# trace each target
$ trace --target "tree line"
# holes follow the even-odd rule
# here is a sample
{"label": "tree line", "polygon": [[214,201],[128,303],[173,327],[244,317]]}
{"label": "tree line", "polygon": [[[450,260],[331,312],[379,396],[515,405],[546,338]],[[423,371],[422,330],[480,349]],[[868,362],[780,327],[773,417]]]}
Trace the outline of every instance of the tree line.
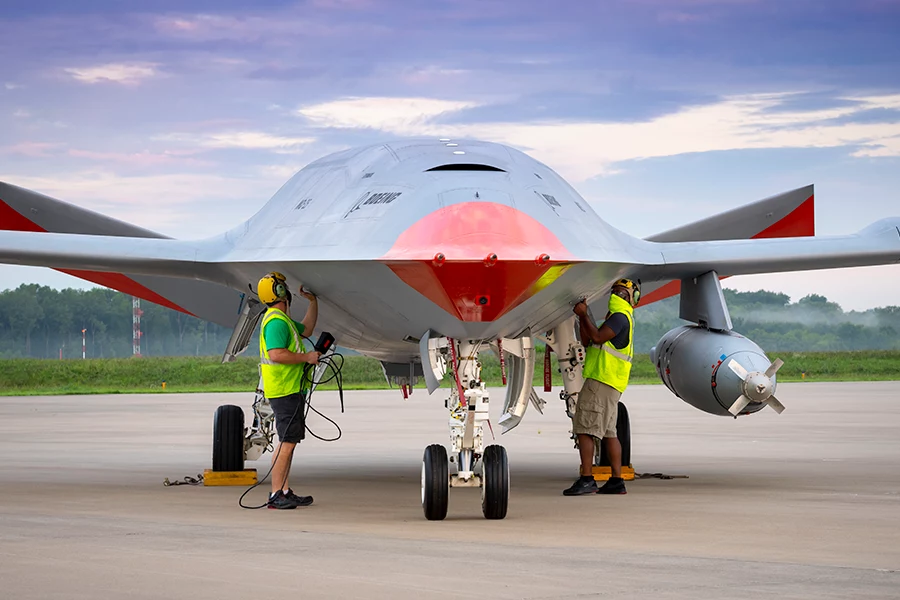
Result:
{"label": "tree line", "polygon": [[[83,329],[85,329],[86,355],[92,359],[132,356],[132,297],[109,289],[99,288],[84,290],[70,288],[59,290],[34,284],[24,284],[15,289],[0,292],[0,358],[81,358]],[[823,296],[811,294],[794,303],[786,294],[768,291],[741,292],[725,289],[725,295],[736,331],[750,338],[767,351],[835,351],[900,349],[900,307],[894,306],[847,312]],[[232,330],[149,302],[141,301],[141,353],[146,356],[222,355]],[[645,354],[668,330],[686,323],[678,318],[678,297],[641,307],[635,313],[635,351]],[[258,343],[255,333],[247,353],[254,353]]]}
{"label": "tree line", "polygon": [[[795,352],[815,352],[870,350],[900,350],[900,307],[893,306],[846,312],[837,304],[820,295],[810,294],[793,303],[787,294],[768,291],[741,292],[723,289],[735,331],[751,339],[766,351]],[[637,352],[646,352],[670,329],[688,323],[678,318],[680,298],[674,297],[638,309],[635,314],[635,343]]]}
{"label": "tree line", "polygon": [[[127,357],[132,355],[133,332],[132,317],[132,296],[104,288],[85,290],[68,288],[60,290],[34,284],[24,284],[15,289],[0,292],[0,358],[82,358],[82,329],[85,329],[86,357],[91,358]],[[231,334],[231,330],[180,312],[141,300],[141,354],[147,356],[221,355]]]}

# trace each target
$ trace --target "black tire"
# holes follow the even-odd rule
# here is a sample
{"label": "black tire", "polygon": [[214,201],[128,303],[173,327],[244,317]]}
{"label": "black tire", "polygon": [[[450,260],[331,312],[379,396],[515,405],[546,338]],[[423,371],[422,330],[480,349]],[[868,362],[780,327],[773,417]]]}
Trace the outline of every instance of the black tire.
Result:
{"label": "black tire", "polygon": [[509,471],[507,453],[504,447],[497,445],[491,445],[486,448],[482,459],[483,465],[482,507],[485,518],[490,519],[504,519],[507,514],[509,495]]}
{"label": "black tire", "polygon": [[[630,419],[627,408],[623,403],[619,402],[617,410],[618,411],[617,418],[616,429],[622,452],[622,466],[631,466],[631,442]],[[599,452],[599,459],[598,466],[611,466],[605,450],[601,445]]]}
{"label": "black tire", "polygon": [[212,471],[242,471],[244,467],[244,412],[239,406],[229,405],[223,405],[218,407],[215,413],[213,427],[213,446]]}
{"label": "black tire", "polygon": [[449,472],[447,451],[443,445],[435,444],[427,447],[424,453],[422,471],[422,503],[425,516],[427,520],[442,520],[447,516],[449,496]]}
{"label": "black tire", "polygon": [[617,434],[622,450],[622,466],[631,466],[631,441],[630,418],[626,406],[620,402],[618,406],[617,427]]}

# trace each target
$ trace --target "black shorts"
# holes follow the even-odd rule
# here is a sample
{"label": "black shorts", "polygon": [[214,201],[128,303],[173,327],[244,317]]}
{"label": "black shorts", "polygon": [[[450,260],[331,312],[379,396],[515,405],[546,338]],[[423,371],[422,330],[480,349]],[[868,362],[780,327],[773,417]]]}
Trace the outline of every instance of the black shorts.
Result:
{"label": "black shorts", "polygon": [[284,442],[296,443],[302,441],[305,437],[305,416],[306,408],[305,393],[300,392],[277,398],[268,398],[274,413],[276,429],[279,439]]}

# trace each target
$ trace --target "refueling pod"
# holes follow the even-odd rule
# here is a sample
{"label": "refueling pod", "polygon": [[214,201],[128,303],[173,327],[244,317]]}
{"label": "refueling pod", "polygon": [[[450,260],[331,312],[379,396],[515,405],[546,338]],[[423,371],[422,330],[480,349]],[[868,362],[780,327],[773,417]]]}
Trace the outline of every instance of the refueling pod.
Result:
{"label": "refueling pod", "polygon": [[688,325],[668,331],[651,351],[650,357],[665,385],[677,396],[698,409],[711,414],[730,416],[754,413],[768,405],[781,414],[785,407],[775,398],[776,374],[783,364],[781,360],[771,363],[759,346],[747,338],[733,331],[731,321],[717,273],[710,271],[697,277],[681,280],[680,318],[698,324]]}
{"label": "refueling pod", "polygon": [[733,331],[712,331],[696,325],[688,325],[671,330],[665,334],[651,351],[650,356],[662,381],[678,397],[700,410],[714,415],[733,416],[757,412],[767,404],[780,413],[785,409],[774,396],[776,385],[776,373],[782,364],[780,360],[771,363],[759,346],[747,338]]}

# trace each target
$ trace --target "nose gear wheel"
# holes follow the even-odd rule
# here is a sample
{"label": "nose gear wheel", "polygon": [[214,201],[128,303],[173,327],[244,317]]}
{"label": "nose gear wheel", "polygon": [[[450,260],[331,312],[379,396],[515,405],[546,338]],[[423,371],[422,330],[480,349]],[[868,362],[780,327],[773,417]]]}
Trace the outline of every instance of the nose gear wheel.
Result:
{"label": "nose gear wheel", "polygon": [[507,513],[509,496],[509,471],[507,453],[504,447],[497,445],[490,445],[485,449],[482,461],[482,507],[485,518],[490,519],[504,519]]}
{"label": "nose gear wheel", "polygon": [[443,445],[434,444],[427,447],[424,454],[421,475],[422,506],[427,520],[443,520],[447,515],[449,495],[449,472],[447,451]]}

